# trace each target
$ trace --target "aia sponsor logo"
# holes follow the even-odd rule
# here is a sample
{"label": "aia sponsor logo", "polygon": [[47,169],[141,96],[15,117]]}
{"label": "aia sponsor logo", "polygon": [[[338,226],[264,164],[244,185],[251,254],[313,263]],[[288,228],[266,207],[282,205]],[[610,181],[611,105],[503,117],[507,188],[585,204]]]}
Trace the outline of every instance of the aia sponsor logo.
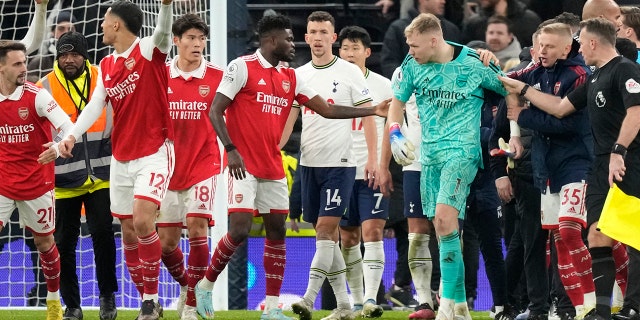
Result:
{"label": "aia sponsor logo", "polygon": [[282,86],[283,90],[287,93],[289,93],[290,89],[290,81],[286,80],[283,80],[282,82]]}
{"label": "aia sponsor logo", "polygon": [[210,86],[208,85],[200,85],[198,89],[199,94],[203,97],[205,97],[209,95],[210,91]]}
{"label": "aia sponsor logo", "polygon": [[129,57],[131,58],[126,59],[124,63],[126,68],[129,70],[132,70],[136,63],[134,58],[133,57]]}
{"label": "aia sponsor logo", "polygon": [[21,107],[18,109],[18,113],[19,117],[23,120],[25,120],[27,119],[29,115],[29,111],[27,107]]}

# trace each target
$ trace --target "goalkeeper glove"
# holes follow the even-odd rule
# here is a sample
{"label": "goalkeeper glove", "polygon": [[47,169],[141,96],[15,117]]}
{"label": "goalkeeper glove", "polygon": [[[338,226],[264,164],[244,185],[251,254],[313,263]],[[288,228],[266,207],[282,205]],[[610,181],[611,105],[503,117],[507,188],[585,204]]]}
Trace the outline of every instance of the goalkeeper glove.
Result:
{"label": "goalkeeper glove", "polygon": [[509,144],[506,143],[503,138],[499,138],[498,142],[499,146],[499,149],[493,149],[490,151],[490,155],[493,156],[503,156],[507,157],[507,163],[509,168],[514,168],[514,163],[513,158],[515,157],[515,153],[511,152]]}
{"label": "goalkeeper glove", "polygon": [[411,142],[402,134],[399,124],[394,122],[390,124],[389,131],[391,150],[394,158],[397,163],[403,166],[406,166],[411,164],[415,158],[414,152],[415,148]]}

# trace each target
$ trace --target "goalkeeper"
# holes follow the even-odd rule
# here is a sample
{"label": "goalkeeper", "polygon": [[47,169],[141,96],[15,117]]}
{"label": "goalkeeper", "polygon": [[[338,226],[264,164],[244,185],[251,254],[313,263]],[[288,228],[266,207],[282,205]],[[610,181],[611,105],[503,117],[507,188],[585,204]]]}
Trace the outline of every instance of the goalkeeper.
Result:
{"label": "goalkeeper", "polygon": [[464,218],[466,201],[471,184],[481,163],[480,126],[480,113],[483,102],[483,89],[488,89],[506,97],[507,92],[497,79],[501,69],[494,64],[483,66],[479,55],[468,47],[444,41],[439,19],[433,15],[424,13],[417,16],[405,30],[406,41],[410,49],[399,74],[393,81],[394,98],[389,111],[390,136],[394,157],[400,162],[410,162],[415,158],[398,128],[397,122],[402,121],[402,110],[406,101],[415,92],[422,130],[421,161],[423,167],[420,184],[423,211],[433,223],[440,241],[440,262],[442,282],[442,298],[437,319],[454,320],[454,312],[459,315],[468,316],[464,286],[464,269],[458,231],[458,218]]}

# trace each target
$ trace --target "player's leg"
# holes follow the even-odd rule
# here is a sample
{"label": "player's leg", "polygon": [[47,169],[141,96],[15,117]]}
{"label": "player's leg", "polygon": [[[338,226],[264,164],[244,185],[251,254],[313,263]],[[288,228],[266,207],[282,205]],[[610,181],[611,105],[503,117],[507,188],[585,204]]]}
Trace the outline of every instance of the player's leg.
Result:
{"label": "player's leg", "polygon": [[26,229],[30,230],[34,237],[34,242],[38,250],[40,257],[40,261],[47,285],[47,320],[58,320],[62,318],[62,310],[59,291],[60,285],[60,257],[53,235],[55,228],[54,192],[52,190],[35,199],[26,201],[17,201],[16,205],[18,209],[21,223]]}
{"label": "player's leg", "polygon": [[134,185],[133,224],[138,241],[138,255],[143,269],[143,301],[138,320],[155,320],[162,315],[162,309],[158,302],[158,287],[162,249],[155,223],[158,209],[166,193],[173,169],[174,157],[173,144],[168,140],[153,154],[130,162],[129,174],[135,177]]}
{"label": "player's leg", "polygon": [[361,247],[361,243],[362,235],[360,225],[361,225],[360,212],[360,198],[364,199],[365,188],[369,188],[366,184],[363,186],[364,180],[355,180],[347,214],[341,219],[339,228],[340,236],[341,251],[347,267],[346,272],[346,277],[353,304],[354,317],[361,316],[364,300],[363,255]]}
{"label": "player's leg", "polygon": [[409,243],[408,258],[408,264],[418,298],[419,303],[414,312],[409,315],[409,319],[431,319],[435,318],[435,313],[433,307],[433,301],[431,293],[431,283],[433,267],[433,263],[429,243],[431,239],[430,235],[433,229],[433,225],[424,214],[420,190],[421,171],[404,171],[403,176],[404,206],[404,214],[407,218],[408,224],[408,239]]}
{"label": "player's leg", "polygon": [[624,304],[624,298],[626,297],[626,293],[628,274],[629,257],[626,246],[617,240],[612,248],[613,259],[616,266],[616,280],[614,286],[612,301],[612,315],[620,312]]}
{"label": "player's leg", "polygon": [[241,180],[234,179],[230,174],[228,180],[231,203],[229,203],[229,231],[220,239],[215,248],[208,267],[203,278],[199,281],[195,288],[196,303],[198,312],[203,318],[212,318],[214,313],[211,298],[211,292],[218,277],[227,265],[233,254],[241,243],[246,240],[252,224],[253,214],[255,207],[255,198],[257,191],[258,180],[247,172],[247,176]]}
{"label": "player's leg", "polygon": [[114,293],[118,291],[118,286],[115,267],[116,261],[116,249],[113,228],[113,217],[109,209],[110,205],[109,188],[104,188],[84,195],[85,211],[89,233],[91,234],[94,251],[94,258],[96,266],[96,275],[100,294],[99,298],[100,302],[100,315],[101,319],[111,320],[117,318],[117,312]]}
{"label": "player's leg", "polygon": [[174,280],[180,285],[180,293],[177,304],[178,315],[181,315],[185,304],[188,278],[184,263],[184,255],[179,245],[181,238],[183,227],[185,223],[187,209],[185,205],[184,197],[185,195],[184,191],[180,191],[168,190],[160,205],[159,214],[156,221],[157,231],[160,240],[162,251],[161,259],[165,267]]}
{"label": "player's leg", "polygon": [[282,286],[286,264],[286,244],[285,240],[286,232],[286,218],[289,211],[288,190],[286,178],[278,180],[260,180],[258,186],[258,191],[256,197],[256,208],[261,214],[263,218],[266,234],[264,245],[263,259],[266,281],[265,306],[261,319],[278,320],[290,320],[291,318],[284,315],[279,305],[280,290]]}
{"label": "player's leg", "polygon": [[595,314],[591,313],[586,316],[585,319],[590,319],[597,315],[609,319],[611,316],[611,308],[610,303],[615,277],[615,265],[612,252],[613,240],[597,230],[597,221],[599,220],[609,188],[608,179],[608,163],[609,157],[602,156],[595,159],[588,178],[589,184],[586,193],[586,199],[588,235],[589,250],[591,254],[592,262],[592,273],[594,281],[596,300],[596,305]]}
{"label": "player's leg", "polygon": [[65,317],[81,318],[82,316],[80,292],[78,282],[78,277],[76,271],[76,249],[80,233],[81,221],[81,210],[84,196],[78,196],[70,198],[55,199],[56,213],[56,230],[54,234],[54,238],[60,255],[60,265],[61,269],[60,276],[61,282],[60,289],[60,293],[65,302],[66,308],[64,313]]}

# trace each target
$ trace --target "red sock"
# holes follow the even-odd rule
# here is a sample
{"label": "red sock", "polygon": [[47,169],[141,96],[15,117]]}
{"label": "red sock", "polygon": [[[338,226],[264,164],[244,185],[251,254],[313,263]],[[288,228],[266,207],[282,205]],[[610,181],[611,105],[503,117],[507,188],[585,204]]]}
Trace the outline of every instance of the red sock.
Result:
{"label": "red sock", "polygon": [[131,278],[138,292],[142,297],[143,291],[143,283],[142,266],[140,263],[138,252],[138,242],[128,244],[123,242],[123,249],[125,261],[128,270]]}
{"label": "red sock", "polygon": [[207,237],[197,237],[189,239],[190,249],[188,260],[188,275],[187,277],[188,287],[186,305],[195,307],[196,303],[194,289],[198,281],[203,278],[206,271],[209,260],[209,250]]}
{"label": "red sock", "polygon": [[583,293],[587,293],[595,291],[591,267],[592,263],[591,255],[588,249],[582,239],[582,225],[574,221],[561,221],[559,225],[559,232],[564,243],[568,251],[571,261],[580,280]]}
{"label": "red sock", "polygon": [[180,286],[187,286],[187,280],[184,263],[184,257],[180,247],[176,247],[173,251],[167,254],[162,253],[162,261],[168,271],[174,279],[178,282]]}
{"label": "red sock", "polygon": [[627,250],[625,245],[620,242],[616,242],[612,248],[613,256],[616,267],[616,276],[615,278],[617,283],[621,289],[623,296],[626,294],[626,290],[628,271],[628,263],[629,263]]}
{"label": "red sock", "polygon": [[142,237],[138,237],[139,241],[139,246],[138,251],[140,262],[143,267],[143,274],[144,294],[158,294],[158,282],[160,270],[161,254],[161,246],[158,235],[155,230],[151,233]]}
{"label": "red sock", "polygon": [[273,240],[265,239],[263,261],[266,279],[266,296],[279,296],[284,274],[286,262],[286,245],[284,240]]}
{"label": "red sock", "polygon": [[39,253],[40,261],[44,276],[46,280],[47,290],[50,292],[58,292],[60,285],[60,256],[57,247],[54,243],[48,251]]}
{"label": "red sock", "polygon": [[558,232],[554,232],[554,241],[556,248],[558,264],[558,271],[565,290],[573,305],[576,306],[584,304],[584,295],[581,286],[580,278],[578,276],[572,263],[570,255]]}
{"label": "red sock", "polygon": [[207,270],[204,276],[210,281],[214,283],[219,275],[224,269],[228,263],[231,257],[236,250],[240,243],[234,243],[228,232],[220,239],[212,256],[211,261]]}

